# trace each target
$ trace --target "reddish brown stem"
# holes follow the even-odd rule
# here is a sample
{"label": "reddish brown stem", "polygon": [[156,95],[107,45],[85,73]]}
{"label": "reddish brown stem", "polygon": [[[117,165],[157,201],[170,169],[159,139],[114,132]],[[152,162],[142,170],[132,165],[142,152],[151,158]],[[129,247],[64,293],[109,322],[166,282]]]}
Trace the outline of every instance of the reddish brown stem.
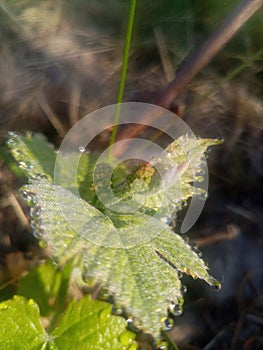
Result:
{"label": "reddish brown stem", "polygon": [[[159,93],[157,98],[153,103],[166,108],[170,108],[173,102],[177,97],[178,95],[193,78],[218,52],[237,32],[249,19],[263,4],[263,0],[243,0],[221,24],[218,28],[202,46],[195,52],[189,56],[189,57],[178,71],[174,80],[165,88]],[[131,138],[137,136],[141,131],[147,127],[145,120],[153,120],[157,119],[159,115],[156,113],[155,115],[147,116],[142,116],[143,124],[130,126],[120,133],[117,140]]]}
{"label": "reddish brown stem", "polygon": [[211,61],[211,60],[248,20],[263,4],[263,0],[243,0],[221,24],[205,43],[193,54],[187,59],[183,66],[179,70],[175,78],[160,94],[156,103],[164,107],[169,108],[174,100],[178,95],[179,93],[191,80],[205,65]]}

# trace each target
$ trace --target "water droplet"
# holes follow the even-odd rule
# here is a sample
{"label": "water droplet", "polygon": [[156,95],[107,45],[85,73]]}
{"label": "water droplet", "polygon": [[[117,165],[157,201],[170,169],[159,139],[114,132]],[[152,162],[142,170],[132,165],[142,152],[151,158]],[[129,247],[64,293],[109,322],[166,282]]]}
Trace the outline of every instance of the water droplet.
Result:
{"label": "water droplet", "polygon": [[17,143],[15,140],[14,140],[10,138],[7,142],[7,145],[11,147],[12,147],[18,144]]}
{"label": "water droplet", "polygon": [[18,136],[18,134],[16,132],[12,131],[8,131],[8,135],[11,137],[17,138]]}
{"label": "water droplet", "polygon": [[85,146],[80,146],[79,149],[80,154],[81,153],[85,153]]}
{"label": "water droplet", "polygon": [[162,341],[159,347],[159,350],[167,350],[168,349],[168,345],[167,342],[163,341]]}
{"label": "water droplet", "polygon": [[198,169],[198,170],[196,174],[198,176],[204,177],[203,176],[205,175],[205,171],[202,169]]}
{"label": "water droplet", "polygon": [[34,206],[36,203],[36,198],[35,193],[28,191],[24,190],[23,189],[22,194],[26,201],[29,206]]}
{"label": "water droplet", "polygon": [[7,310],[9,307],[6,305],[0,305],[0,310],[2,311],[3,310]]}
{"label": "water droplet", "polygon": [[38,236],[42,232],[40,224],[37,220],[31,220],[31,222],[30,223],[35,236]]}
{"label": "water droplet", "polygon": [[183,311],[182,309],[182,305],[180,304],[176,304],[173,302],[171,302],[169,306],[169,311],[172,315],[177,316],[181,315]]}
{"label": "water droplet", "polygon": [[201,258],[202,258],[202,252],[200,251],[196,251],[197,255]]}
{"label": "water droplet", "polygon": [[137,328],[135,323],[133,319],[129,318],[128,318],[126,322],[127,322],[127,329],[131,331],[136,333],[137,331],[138,333],[138,328]]}
{"label": "water droplet", "polygon": [[30,214],[33,220],[35,220],[39,219],[41,212],[41,207],[39,206],[34,206],[36,207],[32,207],[30,211]]}
{"label": "water droplet", "polygon": [[194,243],[192,241],[190,245],[192,249],[200,258],[202,257],[202,253],[199,249],[197,245]]}
{"label": "water droplet", "polygon": [[219,281],[213,280],[212,288],[218,291],[219,290],[221,289],[221,283],[217,282]]}
{"label": "water droplet", "polygon": [[20,158],[22,155],[21,151],[17,149],[14,149],[13,152],[14,156],[18,158]]}
{"label": "water droplet", "polygon": [[181,315],[183,311],[181,307],[177,306],[174,311],[175,312],[173,312],[175,316],[180,316]]}
{"label": "water droplet", "polygon": [[198,194],[197,197],[201,200],[206,200],[208,196],[206,192],[205,191],[203,192]]}
{"label": "water droplet", "polygon": [[180,280],[183,276],[183,273],[180,271],[178,271],[178,277]]}
{"label": "water droplet", "polygon": [[27,169],[27,166],[25,162],[21,161],[19,163],[19,167],[23,169]]}
{"label": "water droplet", "polygon": [[[24,170],[31,170],[35,167],[29,162],[20,161],[19,163],[19,167]],[[15,152],[18,157],[21,155],[20,152],[21,151],[16,150]]]}
{"label": "water droplet", "polygon": [[204,178],[203,176],[196,176],[195,179],[196,182],[201,182],[199,183],[203,182]]}
{"label": "water droplet", "polygon": [[184,294],[187,292],[187,287],[184,285],[182,285],[180,289],[181,293]]}
{"label": "water droplet", "polygon": [[167,223],[168,219],[166,217],[162,217],[160,220],[161,222],[166,223]]}
{"label": "water droplet", "polygon": [[33,175],[32,178],[34,181],[38,181],[44,179],[46,179],[44,180],[48,179],[48,176],[44,174],[38,174],[40,173]]}
{"label": "water droplet", "polygon": [[164,322],[166,332],[167,331],[169,331],[172,327],[174,323],[172,319],[170,318],[166,318]]}

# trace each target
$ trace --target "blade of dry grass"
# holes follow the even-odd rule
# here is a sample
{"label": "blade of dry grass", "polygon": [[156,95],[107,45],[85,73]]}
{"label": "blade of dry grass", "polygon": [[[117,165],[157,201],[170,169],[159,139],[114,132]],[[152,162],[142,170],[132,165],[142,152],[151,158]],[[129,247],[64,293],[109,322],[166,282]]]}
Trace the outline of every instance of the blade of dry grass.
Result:
{"label": "blade of dry grass", "polygon": [[174,79],[174,71],[172,63],[170,57],[169,59],[168,51],[163,33],[161,29],[162,28],[156,28],[154,31],[155,36],[159,53],[161,60],[162,65],[166,80],[168,82]]}
{"label": "blade of dry grass", "polygon": [[61,122],[58,117],[51,108],[49,104],[47,103],[46,98],[42,95],[41,95],[37,98],[40,106],[43,110],[51,123],[56,130],[60,137],[63,138],[65,137],[67,131],[65,127]]}
{"label": "blade of dry grass", "polygon": [[79,108],[80,104],[81,90],[79,84],[76,83],[78,82],[73,82],[72,84],[72,88],[71,92],[69,110],[69,117],[70,125],[71,127],[78,122],[79,118]]}

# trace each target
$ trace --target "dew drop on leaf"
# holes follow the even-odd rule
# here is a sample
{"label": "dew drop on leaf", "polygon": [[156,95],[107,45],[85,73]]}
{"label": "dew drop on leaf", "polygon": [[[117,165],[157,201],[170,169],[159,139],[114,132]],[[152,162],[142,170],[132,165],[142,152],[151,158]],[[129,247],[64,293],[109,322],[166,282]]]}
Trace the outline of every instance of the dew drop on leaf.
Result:
{"label": "dew drop on leaf", "polygon": [[11,146],[16,146],[18,143],[18,139],[17,141],[18,135],[18,134],[12,131],[10,131],[8,132],[9,138],[7,142],[8,145]]}
{"label": "dew drop on leaf", "polygon": [[8,310],[8,306],[6,305],[0,305],[0,309],[1,311],[4,310]]}
{"label": "dew drop on leaf", "polygon": [[213,283],[212,288],[213,288],[218,291],[219,289],[220,291],[221,285],[221,284],[215,280]]}
{"label": "dew drop on leaf", "polygon": [[205,192],[201,192],[203,193],[200,193],[196,196],[201,200],[206,200],[207,198],[207,193]]}
{"label": "dew drop on leaf", "polygon": [[27,162],[21,161],[19,163],[19,167],[24,170],[31,170],[33,169],[33,165]]}
{"label": "dew drop on leaf", "polygon": [[38,181],[42,179],[48,180],[48,177],[44,174],[36,174],[31,177],[34,181]]}
{"label": "dew drop on leaf", "polygon": [[167,320],[166,318],[164,322],[165,330],[166,331],[168,331],[172,328],[173,324],[173,320],[171,318],[167,318]]}
{"label": "dew drop on leaf", "polygon": [[180,280],[183,276],[183,273],[180,271],[178,271],[178,276]]}
{"label": "dew drop on leaf", "polygon": [[129,318],[127,320],[127,329],[131,331],[136,333],[137,331],[138,333],[138,329],[134,323],[133,319]]}
{"label": "dew drop on leaf", "polygon": [[187,287],[184,285],[182,285],[180,289],[181,293],[184,294],[187,292]]}
{"label": "dew drop on leaf", "polygon": [[171,302],[169,306],[169,311],[172,315],[177,316],[181,315],[183,311],[182,306],[181,304],[176,304],[173,302]]}
{"label": "dew drop on leaf", "polygon": [[182,309],[178,307],[178,308],[175,309],[173,313],[174,313],[175,316],[180,316],[182,314],[183,310]]}
{"label": "dew drop on leaf", "polygon": [[159,220],[162,221],[160,222],[167,223],[168,219],[169,218],[163,217]]}
{"label": "dew drop on leaf", "polygon": [[30,215],[33,220],[35,220],[39,219],[41,212],[41,207],[39,206],[36,206],[32,207],[30,211]]}
{"label": "dew drop on leaf", "polygon": [[8,134],[9,136],[13,138],[17,138],[18,136],[18,134],[17,133],[13,131],[9,131]]}
{"label": "dew drop on leaf", "polygon": [[29,206],[34,206],[36,203],[36,196],[33,192],[27,191],[23,191],[22,194],[26,201]]}
{"label": "dew drop on leaf", "polygon": [[160,347],[159,345],[159,350],[167,350],[168,349],[168,345],[167,342],[162,341]]}

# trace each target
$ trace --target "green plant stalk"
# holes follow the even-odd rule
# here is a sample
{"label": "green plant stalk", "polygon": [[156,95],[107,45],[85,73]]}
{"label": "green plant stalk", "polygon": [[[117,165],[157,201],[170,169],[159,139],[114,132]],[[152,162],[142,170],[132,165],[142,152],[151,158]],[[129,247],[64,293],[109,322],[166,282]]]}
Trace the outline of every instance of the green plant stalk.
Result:
{"label": "green plant stalk", "polygon": [[117,103],[115,115],[114,120],[114,124],[113,129],[111,135],[109,146],[110,146],[110,159],[112,156],[111,147],[114,143],[116,138],[119,119],[121,106],[119,105],[122,103],[125,84],[126,78],[127,69],[129,56],[131,41],[135,13],[136,5],[136,0],[131,0],[129,14],[127,30],[126,35],[124,51],[123,56],[123,61],[121,73],[121,77],[118,94],[117,99]]}
{"label": "green plant stalk", "polygon": [[179,348],[177,346],[170,337],[168,332],[167,331],[163,331],[162,333],[164,337],[169,344],[173,350],[179,350]]}

